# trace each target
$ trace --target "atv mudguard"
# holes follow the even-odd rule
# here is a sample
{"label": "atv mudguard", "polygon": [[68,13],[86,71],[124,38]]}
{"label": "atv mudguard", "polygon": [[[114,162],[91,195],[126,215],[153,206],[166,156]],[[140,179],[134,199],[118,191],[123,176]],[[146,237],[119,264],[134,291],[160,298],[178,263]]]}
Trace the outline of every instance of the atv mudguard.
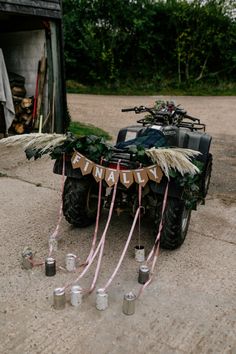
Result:
{"label": "atv mudguard", "polygon": [[[178,184],[177,184],[173,178],[170,178],[168,192],[168,196],[171,197],[181,199],[183,192],[183,187],[182,187]],[[152,192],[156,194],[163,195],[164,195],[167,183],[167,179],[164,175],[160,183],[157,183],[153,181],[149,181],[149,186]]]}
{"label": "atv mudguard", "polygon": [[[69,154],[67,157],[66,155],[65,168],[65,176],[79,179],[83,177],[83,176],[80,169],[79,168],[75,169],[73,169],[71,162],[71,157]],[[61,157],[57,159],[56,160],[54,164],[53,171],[55,174],[59,174],[62,175],[63,167],[63,158]]]}

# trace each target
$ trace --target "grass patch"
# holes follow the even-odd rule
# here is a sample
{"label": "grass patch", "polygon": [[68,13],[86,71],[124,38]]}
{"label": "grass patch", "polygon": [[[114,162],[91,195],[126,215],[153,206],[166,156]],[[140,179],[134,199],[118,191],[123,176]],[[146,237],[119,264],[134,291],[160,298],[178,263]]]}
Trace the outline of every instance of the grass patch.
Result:
{"label": "grass patch", "polygon": [[71,122],[68,129],[70,132],[77,136],[95,135],[101,137],[102,137],[106,140],[110,140],[113,138],[107,132],[101,129],[90,124],[86,124],[78,122]]}
{"label": "grass patch", "polygon": [[198,96],[236,96],[236,83],[233,82],[229,83],[221,82],[223,83],[194,83],[184,84],[180,85],[175,82],[161,82],[157,83],[153,82],[135,82],[126,84],[114,85],[110,85],[98,86],[100,85],[89,86],[83,85],[77,82],[72,80],[67,80],[67,93],[91,94],[112,95],[155,95]]}
{"label": "grass patch", "polygon": [[3,172],[0,172],[0,177],[7,177],[7,174]]}

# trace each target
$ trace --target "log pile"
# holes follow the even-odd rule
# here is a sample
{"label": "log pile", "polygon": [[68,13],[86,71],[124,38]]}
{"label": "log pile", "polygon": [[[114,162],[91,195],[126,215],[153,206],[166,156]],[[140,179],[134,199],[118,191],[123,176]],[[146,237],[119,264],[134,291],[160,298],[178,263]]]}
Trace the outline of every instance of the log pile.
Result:
{"label": "log pile", "polygon": [[28,98],[26,97],[25,80],[23,76],[13,73],[9,73],[9,78],[15,110],[15,117],[11,126],[10,129],[13,133],[21,134],[30,132],[32,128],[33,118],[33,97]]}
{"label": "log pile", "polygon": [[30,131],[32,127],[32,122],[33,102],[33,98],[22,98],[21,101],[15,102],[14,100],[15,112],[15,118],[12,124],[12,127],[16,133],[20,134],[25,133]]}

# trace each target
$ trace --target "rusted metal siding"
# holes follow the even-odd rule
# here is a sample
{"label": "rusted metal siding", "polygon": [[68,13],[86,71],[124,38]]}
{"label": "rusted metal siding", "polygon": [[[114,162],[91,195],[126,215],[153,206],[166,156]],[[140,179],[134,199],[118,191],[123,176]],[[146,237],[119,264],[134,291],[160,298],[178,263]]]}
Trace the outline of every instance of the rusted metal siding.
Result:
{"label": "rusted metal siding", "polygon": [[48,18],[56,18],[60,19],[61,17],[61,1],[59,0],[52,0],[48,1],[40,0],[36,1],[32,0],[0,0],[0,11],[11,13],[26,15],[40,16]]}

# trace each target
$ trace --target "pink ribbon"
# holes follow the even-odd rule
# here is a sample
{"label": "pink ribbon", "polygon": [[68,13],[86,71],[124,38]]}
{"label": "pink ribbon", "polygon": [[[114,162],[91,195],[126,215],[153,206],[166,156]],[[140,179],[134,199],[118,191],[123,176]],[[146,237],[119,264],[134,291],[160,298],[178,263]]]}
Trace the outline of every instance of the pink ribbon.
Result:
{"label": "pink ribbon", "polygon": [[161,233],[163,226],[164,222],[163,221],[164,214],[166,207],[168,194],[169,184],[169,180],[168,180],[165,191],[162,208],[161,218],[157,235],[154,245],[147,259],[147,264],[153,257],[153,260],[150,271],[150,277],[148,281],[143,285],[141,287],[138,293],[137,297],[138,299],[141,295],[143,291],[153,280],[154,273],[154,269],[156,264],[159,253],[160,247],[160,241]]}
{"label": "pink ribbon", "polygon": [[50,244],[50,240],[56,240],[56,239],[58,236],[59,229],[63,214],[63,195],[65,179],[65,153],[63,153],[63,164],[62,171],[61,188],[61,203],[60,205],[58,217],[58,221],[56,227],[54,231],[49,237],[49,255],[50,257],[53,251],[53,246],[54,245]]}

